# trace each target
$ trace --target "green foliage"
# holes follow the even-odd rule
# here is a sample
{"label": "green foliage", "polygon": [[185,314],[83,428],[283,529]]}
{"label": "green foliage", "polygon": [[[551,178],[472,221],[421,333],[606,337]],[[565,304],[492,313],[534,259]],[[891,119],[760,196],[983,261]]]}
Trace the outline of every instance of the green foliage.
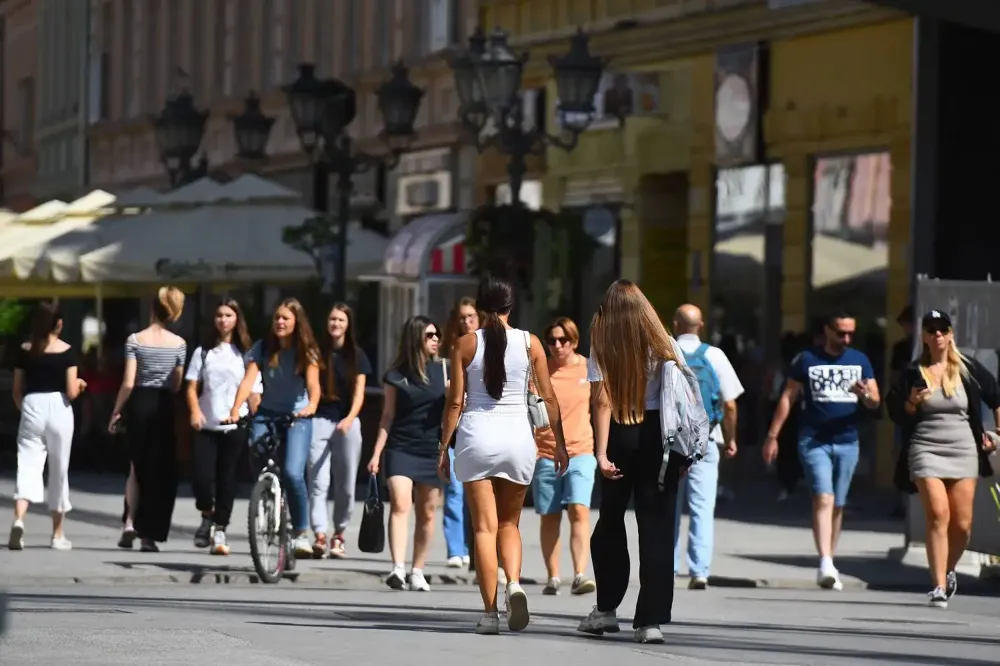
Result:
{"label": "green foliage", "polygon": [[323,248],[328,247],[336,243],[338,236],[333,220],[326,216],[320,215],[305,219],[301,225],[284,227],[282,241],[294,249],[307,254],[313,259],[319,272],[321,266],[321,253]]}
{"label": "green foliage", "polygon": [[19,334],[27,316],[27,307],[21,303],[16,299],[5,298],[0,301],[0,336],[9,336]]}

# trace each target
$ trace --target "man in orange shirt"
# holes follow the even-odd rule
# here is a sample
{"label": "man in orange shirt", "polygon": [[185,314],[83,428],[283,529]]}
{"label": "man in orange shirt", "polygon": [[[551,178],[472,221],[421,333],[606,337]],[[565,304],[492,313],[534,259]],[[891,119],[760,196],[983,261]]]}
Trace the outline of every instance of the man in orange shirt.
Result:
{"label": "man in orange shirt", "polygon": [[579,341],[578,326],[570,319],[562,316],[547,328],[544,337],[550,353],[548,363],[552,386],[559,405],[565,439],[570,458],[568,469],[563,476],[557,476],[554,465],[555,437],[549,428],[535,432],[538,455],[532,486],[535,510],[541,517],[540,541],[549,577],[543,593],[549,595],[558,594],[561,583],[559,576],[560,531],[563,507],[568,511],[571,531],[571,552],[575,574],[571,589],[573,594],[586,594],[596,591],[596,582],[586,575],[590,543],[590,509],[596,470],[596,462],[590,412],[591,385],[587,380],[587,359],[576,352]]}

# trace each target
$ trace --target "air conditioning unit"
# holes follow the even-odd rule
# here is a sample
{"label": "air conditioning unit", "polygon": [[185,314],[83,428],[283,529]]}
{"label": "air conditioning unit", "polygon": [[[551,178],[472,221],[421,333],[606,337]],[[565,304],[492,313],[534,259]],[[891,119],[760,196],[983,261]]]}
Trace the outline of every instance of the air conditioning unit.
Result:
{"label": "air conditioning unit", "polygon": [[418,174],[400,177],[397,186],[397,199],[396,214],[404,216],[410,216],[439,211],[444,211],[451,208],[452,199],[451,184],[451,172],[441,171],[436,173],[424,174]]}

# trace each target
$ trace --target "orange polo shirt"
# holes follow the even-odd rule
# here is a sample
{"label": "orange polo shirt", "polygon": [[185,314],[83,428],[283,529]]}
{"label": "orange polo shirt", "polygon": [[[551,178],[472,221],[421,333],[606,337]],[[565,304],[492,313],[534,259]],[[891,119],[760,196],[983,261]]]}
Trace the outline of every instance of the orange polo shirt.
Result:
{"label": "orange polo shirt", "polygon": [[[551,381],[559,407],[567,449],[570,457],[594,453],[594,438],[590,414],[590,384],[587,380],[587,365],[585,356],[576,355],[576,362],[560,368],[550,358],[548,364]],[[554,457],[556,443],[554,434],[549,428],[536,431],[536,442],[538,449],[538,456],[550,459]]]}

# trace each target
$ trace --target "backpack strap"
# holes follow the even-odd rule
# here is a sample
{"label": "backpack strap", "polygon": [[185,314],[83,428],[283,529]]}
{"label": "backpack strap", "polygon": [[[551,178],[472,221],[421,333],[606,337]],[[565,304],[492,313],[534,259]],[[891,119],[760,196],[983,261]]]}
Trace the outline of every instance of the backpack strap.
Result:
{"label": "backpack strap", "polygon": [[703,359],[706,353],[710,346],[708,343],[702,342],[696,350],[695,350],[689,355],[685,355],[689,358]]}

